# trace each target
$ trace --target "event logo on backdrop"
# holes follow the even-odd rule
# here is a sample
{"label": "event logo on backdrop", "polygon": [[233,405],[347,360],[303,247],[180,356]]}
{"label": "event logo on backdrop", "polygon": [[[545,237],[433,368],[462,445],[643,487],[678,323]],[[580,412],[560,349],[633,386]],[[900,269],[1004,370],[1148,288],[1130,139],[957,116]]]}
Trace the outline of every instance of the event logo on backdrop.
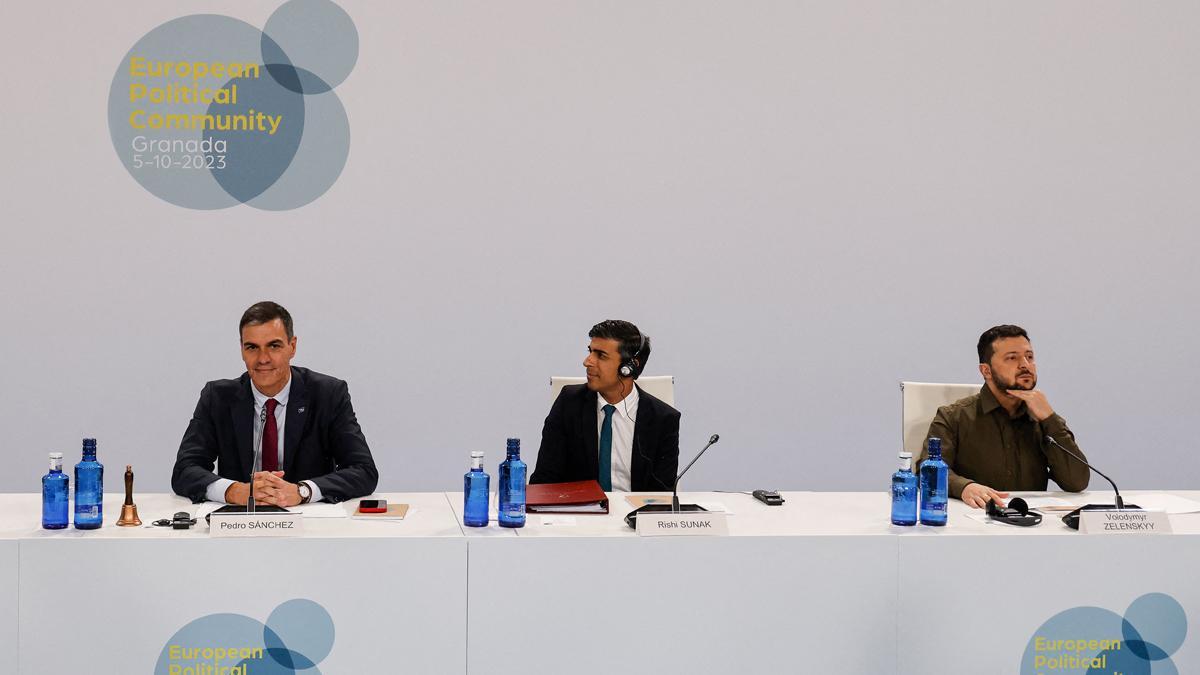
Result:
{"label": "event logo on backdrop", "polygon": [[328,656],[334,644],[335,632],[333,620],[320,604],[308,599],[294,599],[282,603],[272,611],[265,624],[250,617],[231,613],[210,614],[191,621],[172,636],[161,650],[155,669],[155,675],[209,675],[292,674],[302,670],[308,675],[320,675],[318,664]]}
{"label": "event logo on backdrop", "polygon": [[1187,632],[1187,615],[1180,603],[1166,593],[1149,593],[1136,598],[1122,615],[1100,607],[1087,606],[1070,608],[1053,616],[1041,625],[1030,639],[1023,654],[1020,672],[1024,675],[1074,674],[1081,675],[1180,675],[1170,656],[1182,646]]}
{"label": "event logo on backdrop", "polygon": [[139,40],[120,62],[110,88],[108,111],[109,128],[118,157],[134,179],[153,195],[178,206],[194,209],[220,209],[243,203],[264,210],[296,209],[320,197],[336,182],[349,156],[350,132],[347,114],[335,90],[352,72],[358,57],[358,31],[346,11],[329,0],[287,0],[270,16],[262,30],[232,17],[210,14],[185,16],[159,25]]}

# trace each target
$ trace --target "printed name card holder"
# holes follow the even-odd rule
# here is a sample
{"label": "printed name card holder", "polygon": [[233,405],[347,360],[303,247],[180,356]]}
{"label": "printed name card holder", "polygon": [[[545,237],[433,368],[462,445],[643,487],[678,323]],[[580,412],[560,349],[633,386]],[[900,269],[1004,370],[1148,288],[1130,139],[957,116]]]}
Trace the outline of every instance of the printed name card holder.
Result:
{"label": "printed name card holder", "polygon": [[1088,510],[1080,513],[1080,532],[1086,534],[1118,535],[1139,534],[1169,534],[1173,531],[1166,511],[1153,511],[1128,509],[1120,510]]}
{"label": "printed name card holder", "polygon": [[637,519],[636,530],[639,536],[722,536],[728,534],[726,514],[721,512],[697,511],[699,512],[663,513],[643,513]]}

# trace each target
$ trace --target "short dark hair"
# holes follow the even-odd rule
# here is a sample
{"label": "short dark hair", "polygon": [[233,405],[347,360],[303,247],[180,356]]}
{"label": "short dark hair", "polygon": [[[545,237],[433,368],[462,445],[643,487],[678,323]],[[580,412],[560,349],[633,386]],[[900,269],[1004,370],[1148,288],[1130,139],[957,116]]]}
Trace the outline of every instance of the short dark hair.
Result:
{"label": "short dark hair", "polygon": [[1029,339],[1027,332],[1019,326],[1006,324],[992,327],[987,330],[980,336],[977,349],[980,364],[989,363],[994,353],[993,343],[999,339],[1015,337],[1023,337]]}
{"label": "short dark hair", "polygon": [[244,327],[248,325],[259,325],[271,322],[276,319],[280,319],[284,326],[287,337],[289,341],[294,337],[292,316],[283,306],[271,301],[261,301],[250,306],[243,314],[239,323],[239,338]]}
{"label": "short dark hair", "polygon": [[632,378],[637,379],[643,371],[651,353],[651,344],[650,337],[642,333],[637,326],[627,321],[610,319],[598,323],[592,327],[588,334],[589,338],[612,339],[618,341],[618,349],[622,362],[636,360],[633,369]]}

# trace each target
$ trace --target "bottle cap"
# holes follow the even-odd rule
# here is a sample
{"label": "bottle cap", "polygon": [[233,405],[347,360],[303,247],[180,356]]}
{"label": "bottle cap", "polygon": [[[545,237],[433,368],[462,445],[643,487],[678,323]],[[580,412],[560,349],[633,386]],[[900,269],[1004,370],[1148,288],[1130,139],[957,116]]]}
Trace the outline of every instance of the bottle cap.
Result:
{"label": "bottle cap", "polygon": [[471,451],[469,456],[473,459],[482,458],[484,457],[484,451]]}
{"label": "bottle cap", "polygon": [[96,449],[97,442],[95,438],[84,438],[82,442],[84,448]]}
{"label": "bottle cap", "polygon": [[912,457],[912,453],[908,451],[901,451],[899,454],[899,458],[902,459],[911,459]]}
{"label": "bottle cap", "polygon": [[512,449],[520,449],[520,438],[507,438],[507,448],[511,450]]}
{"label": "bottle cap", "polygon": [[49,452],[49,459],[55,459],[60,460],[64,457],[63,453],[59,452]]}

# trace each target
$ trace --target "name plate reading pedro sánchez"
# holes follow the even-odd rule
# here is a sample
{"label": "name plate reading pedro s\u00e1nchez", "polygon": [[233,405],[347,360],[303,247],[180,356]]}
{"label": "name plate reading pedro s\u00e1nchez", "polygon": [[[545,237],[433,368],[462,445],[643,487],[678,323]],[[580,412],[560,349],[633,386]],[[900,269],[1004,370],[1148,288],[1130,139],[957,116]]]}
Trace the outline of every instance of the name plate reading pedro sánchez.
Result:
{"label": "name plate reading pedro s\u00e1nchez", "polygon": [[302,535],[304,519],[302,513],[286,512],[263,512],[249,513],[212,513],[210,517],[210,537],[285,537]]}

